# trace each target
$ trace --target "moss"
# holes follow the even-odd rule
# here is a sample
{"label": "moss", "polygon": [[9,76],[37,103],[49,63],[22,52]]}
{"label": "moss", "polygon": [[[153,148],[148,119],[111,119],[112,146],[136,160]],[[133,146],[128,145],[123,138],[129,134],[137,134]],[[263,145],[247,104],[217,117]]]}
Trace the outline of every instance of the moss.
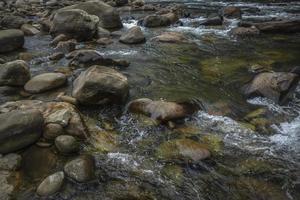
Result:
{"label": "moss", "polygon": [[219,137],[219,136],[210,134],[208,135],[207,135],[201,138],[202,143],[206,145],[207,145],[207,146],[209,150],[213,155],[217,155],[222,154],[222,150],[224,146],[223,140]]}
{"label": "moss", "polygon": [[249,121],[250,120],[256,118],[258,118],[266,116],[266,115],[268,111],[266,108],[260,108],[258,109],[257,109],[251,112],[244,117],[244,119]]}
{"label": "moss", "polygon": [[243,127],[251,130],[255,132],[256,131],[256,127],[253,125],[249,123],[245,122],[239,122],[239,124]]}
{"label": "moss", "polygon": [[237,170],[241,173],[243,174],[260,175],[268,173],[271,173],[273,168],[268,162],[262,160],[254,159],[248,159],[243,161],[237,166]]}
{"label": "moss", "polygon": [[162,173],[164,175],[173,181],[177,184],[179,185],[182,184],[183,180],[183,170],[180,166],[176,165],[167,165],[163,168]]}
{"label": "moss", "polygon": [[183,136],[188,136],[199,135],[197,134],[201,133],[201,129],[199,127],[191,125],[184,125],[179,127],[175,129],[174,128],[174,133],[176,133]]}

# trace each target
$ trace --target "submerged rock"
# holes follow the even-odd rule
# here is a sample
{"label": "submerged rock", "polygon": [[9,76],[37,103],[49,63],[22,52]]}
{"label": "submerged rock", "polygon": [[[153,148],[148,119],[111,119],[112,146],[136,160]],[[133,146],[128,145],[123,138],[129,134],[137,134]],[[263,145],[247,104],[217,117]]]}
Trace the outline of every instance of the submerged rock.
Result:
{"label": "submerged rock", "polygon": [[82,10],[76,9],[72,9],[68,10],[60,10],[54,14],[51,24],[50,33],[54,36],[58,36],[59,34],[63,34],[67,36],[78,40],[79,41],[88,40],[94,37],[96,33],[98,24],[99,23],[99,19],[98,17],[94,15],[90,15],[86,12]]}
{"label": "submerged rock", "polygon": [[298,19],[294,19],[296,20],[288,20],[274,21],[258,23],[254,23],[253,25],[262,32],[265,33],[291,33],[300,32],[300,20]]}
{"label": "submerged rock", "polygon": [[128,110],[131,112],[144,114],[151,117],[151,118],[156,119],[162,121],[166,121],[178,119],[187,117],[191,115],[197,111],[198,107],[194,105],[187,103],[166,102],[164,101],[154,101],[150,99],[144,98],[143,98],[131,101],[128,105]]}
{"label": "submerged rock", "polygon": [[0,114],[0,122],[1,120],[0,129],[0,153],[9,153],[23,148],[37,141],[40,137],[42,133],[43,121],[43,117],[41,113],[37,110],[28,110],[26,111],[13,111],[6,113]]}
{"label": "submerged rock", "polygon": [[95,162],[93,157],[89,155],[84,155],[67,163],[64,167],[64,171],[66,174],[68,176],[78,182],[82,183],[90,181],[95,177]]}
{"label": "submerged rock", "polygon": [[136,44],[145,42],[145,37],[140,27],[136,26],[131,28],[125,33],[125,34],[121,36],[120,41],[120,42],[128,44]]}
{"label": "submerged rock", "polygon": [[255,76],[252,81],[244,86],[242,90],[243,90],[244,95],[249,98],[254,97],[260,96],[268,98],[272,100],[277,103],[282,104],[286,103],[288,101],[295,90],[297,86],[299,81],[299,77],[300,76],[295,73],[279,72],[264,72],[266,73],[261,73]]}
{"label": "submerged rock", "polygon": [[0,30],[0,53],[4,53],[16,50],[22,48],[24,44],[25,39],[24,38],[24,34],[21,30],[13,29],[10,29],[6,30]]}
{"label": "submerged rock", "polygon": [[233,6],[229,6],[224,8],[221,10],[221,15],[225,18],[241,18],[242,16],[242,12],[240,8]]}
{"label": "submerged rock", "polygon": [[26,82],[30,79],[30,73],[28,64],[25,61],[21,60],[15,60],[17,61],[8,62],[4,64],[0,64],[0,86],[24,86]]}
{"label": "submerged rock", "polygon": [[199,25],[208,26],[219,26],[223,24],[223,21],[221,17],[212,17],[214,18],[209,18],[204,21],[199,23]]}
{"label": "submerged rock", "polygon": [[239,27],[233,28],[230,32],[230,34],[241,37],[252,36],[259,35],[260,33],[260,32],[257,28],[253,26],[254,27]]}
{"label": "submerged rock", "polygon": [[168,141],[160,145],[158,149],[156,154],[158,158],[167,161],[181,161],[185,162],[189,161],[193,162],[197,162],[207,158],[211,155],[209,151],[205,146],[199,143],[189,139],[178,139],[174,140]]}
{"label": "submerged rock", "polygon": [[43,73],[45,74],[41,74],[34,77],[25,84],[24,88],[27,92],[35,94],[36,93],[40,93],[45,92],[50,90],[55,89],[62,86],[67,83],[67,78],[64,74],[60,73]]}
{"label": "submerged rock", "polygon": [[30,24],[23,24],[21,27],[21,29],[24,33],[25,35],[30,36],[36,35],[40,33],[40,31],[36,28]]}
{"label": "submerged rock", "polygon": [[77,141],[73,136],[65,135],[60,135],[62,136],[58,136],[55,140],[55,144],[58,150],[62,153],[68,154],[71,153],[77,152],[79,149],[79,145]]}
{"label": "submerged rock", "polygon": [[128,96],[129,90],[128,81],[126,77],[120,73],[113,69],[107,67],[101,66],[94,66],[81,73],[78,77],[74,82],[74,88],[73,86],[72,96],[77,99],[80,103],[84,104],[93,105],[98,105],[108,103],[114,103],[119,104],[125,102]]}
{"label": "submerged rock", "polygon": [[53,174],[44,179],[38,187],[37,190],[37,194],[41,196],[47,196],[52,195],[59,191],[61,188],[63,184],[64,180],[64,172],[57,172]]}
{"label": "submerged rock", "polygon": [[162,34],[151,39],[153,41],[165,43],[184,43],[188,42],[187,38],[181,33],[175,32],[164,32],[166,33],[162,33]]}

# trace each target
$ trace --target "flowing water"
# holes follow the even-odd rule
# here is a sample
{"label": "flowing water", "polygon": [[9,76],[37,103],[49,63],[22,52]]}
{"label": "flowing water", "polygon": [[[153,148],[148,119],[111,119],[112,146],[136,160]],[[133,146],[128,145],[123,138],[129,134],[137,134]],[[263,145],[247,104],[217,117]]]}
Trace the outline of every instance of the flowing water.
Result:
{"label": "flowing water", "polygon": [[[220,8],[229,5],[233,5],[243,8],[243,19],[290,18],[300,17],[300,2],[282,3],[263,3],[259,1],[238,2],[179,0],[175,1],[148,1],[152,3],[181,3],[187,5],[193,18],[182,18],[182,26],[152,29],[142,28],[148,39],[165,31],[174,31],[184,33],[192,42],[188,44],[159,44],[148,41],[144,44],[131,46],[115,43],[105,48],[92,43],[83,45],[97,49],[106,57],[127,59],[131,64],[127,69],[120,69],[130,80],[130,100],[143,97],[173,101],[201,101],[205,109],[186,120],[182,127],[174,130],[169,129],[164,126],[157,126],[149,119],[124,113],[117,108],[102,108],[96,109],[80,108],[86,120],[98,132],[83,147],[85,151],[92,152],[97,159],[97,181],[86,185],[67,184],[62,192],[52,199],[105,199],[109,196],[119,195],[129,199],[134,199],[134,194],[138,194],[138,199],[259,199],[263,200],[290,199],[300,199],[300,87],[298,87],[293,99],[288,105],[280,106],[264,98],[245,99],[240,92],[241,86],[252,78],[250,66],[259,65],[275,71],[287,71],[300,64],[300,34],[285,35],[273,34],[250,38],[240,39],[229,36],[229,31],[238,24],[238,20],[228,20],[225,26],[211,27],[194,26],[198,22],[216,14]],[[157,158],[156,151],[161,143],[178,138],[188,138],[207,143],[214,155],[210,158],[199,163],[187,163],[165,162]],[[52,51],[48,45],[51,39],[49,36],[36,36],[26,38],[25,50],[35,55],[31,63],[31,70],[34,74],[46,71],[52,71],[66,65],[66,60],[62,60],[58,63],[53,63],[47,60]],[[35,186],[43,177],[32,178],[34,173],[24,171],[25,184],[21,184],[17,195],[19,199],[32,199]],[[138,17],[151,13],[143,12],[122,13],[124,26],[123,31],[137,24]],[[263,125],[256,129],[245,116],[249,113],[262,110],[265,114],[256,118]],[[54,165],[47,173],[57,170],[61,165]],[[17,55],[7,55],[8,60]],[[40,167],[32,166],[32,172]],[[56,155],[44,154],[51,158]],[[38,98],[52,98],[43,96]]]}

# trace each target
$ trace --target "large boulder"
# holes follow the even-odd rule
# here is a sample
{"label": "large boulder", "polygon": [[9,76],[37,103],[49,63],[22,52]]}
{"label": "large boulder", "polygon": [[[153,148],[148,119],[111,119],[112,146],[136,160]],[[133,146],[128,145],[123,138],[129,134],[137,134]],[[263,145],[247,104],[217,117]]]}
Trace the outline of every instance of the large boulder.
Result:
{"label": "large boulder", "polygon": [[16,50],[22,48],[24,44],[24,34],[21,30],[13,29],[9,29],[7,30],[1,30],[0,33],[0,53],[4,53]]}
{"label": "large boulder", "polygon": [[288,101],[295,90],[297,86],[299,81],[299,77],[300,76],[295,73],[279,72],[264,72],[266,73],[261,73],[255,76],[251,82],[247,84],[243,87],[243,92],[245,96],[249,98],[254,97],[260,96],[261,97],[265,97],[272,100],[277,103],[282,104],[286,103]]}
{"label": "large boulder", "polygon": [[13,111],[6,113],[0,114],[0,153],[9,153],[23,148],[37,141],[42,133],[43,124],[44,120],[43,119],[43,115],[37,110],[29,110],[25,111]]}
{"label": "large boulder", "polygon": [[63,8],[63,10],[74,9],[80,9],[88,13],[88,14],[97,16],[99,19],[99,26],[106,29],[111,29],[122,28],[123,26],[119,15],[114,8],[100,0],[94,0],[85,2]]}
{"label": "large boulder", "polygon": [[45,74],[41,74],[34,77],[29,81],[25,84],[24,88],[27,92],[32,93],[39,93],[51,90],[57,88],[66,84],[67,79],[66,75],[65,75],[61,73],[43,73]]}
{"label": "large boulder", "polygon": [[119,104],[125,102],[128,96],[129,91],[129,87],[127,78],[123,75],[115,70],[107,67],[101,66],[93,66],[88,69],[80,74],[78,78],[74,81],[74,85],[72,94],[80,103],[85,104],[92,104],[96,105],[108,103],[114,103]]}
{"label": "large boulder", "polygon": [[253,25],[262,32],[265,33],[291,33],[300,32],[300,21],[299,19],[295,20],[297,19],[293,20],[288,20],[274,21],[258,23],[254,23]]}
{"label": "large boulder", "polygon": [[172,102],[158,101],[154,101],[150,99],[145,98],[141,98],[141,99],[134,100],[129,103],[127,107],[130,112],[136,113],[140,113],[148,116],[154,119],[162,121],[166,121],[179,119],[187,117],[191,115],[197,111],[198,107],[189,103],[180,103]]}
{"label": "large boulder", "polygon": [[56,12],[52,17],[50,31],[51,35],[56,36],[60,34],[63,34],[69,37],[74,38],[80,41],[88,40],[94,37],[97,31],[97,27],[99,22],[99,18],[95,15],[91,15],[84,11],[79,9],[64,9]]}
{"label": "large boulder", "polygon": [[130,28],[125,34],[121,36],[120,41],[121,42],[127,44],[136,44],[145,42],[145,37],[140,27],[139,26],[135,26],[135,27]]}
{"label": "large boulder", "polygon": [[162,15],[154,15],[156,14],[147,16],[143,19],[141,24],[146,27],[158,27],[169,26],[171,23],[172,22],[168,16]]}
{"label": "large boulder", "polygon": [[0,65],[0,86],[24,86],[26,82],[30,79],[30,73],[28,64],[25,61],[21,60],[18,60],[10,62]]}
{"label": "large boulder", "polygon": [[7,15],[3,17],[0,21],[0,25],[6,28],[11,29],[20,29],[22,25],[27,23],[30,21],[22,17],[18,16],[11,15]]}
{"label": "large boulder", "polygon": [[81,183],[87,182],[92,180],[95,176],[95,161],[93,157],[89,155],[84,155],[67,163],[64,167],[64,171],[66,174],[68,176],[74,180]]}

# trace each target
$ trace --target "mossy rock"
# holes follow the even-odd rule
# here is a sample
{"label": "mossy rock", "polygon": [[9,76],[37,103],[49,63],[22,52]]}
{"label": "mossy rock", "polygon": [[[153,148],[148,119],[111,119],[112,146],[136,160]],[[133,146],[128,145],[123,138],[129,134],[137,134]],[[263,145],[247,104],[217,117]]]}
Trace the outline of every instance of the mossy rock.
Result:
{"label": "mossy rock", "polygon": [[241,126],[254,132],[256,131],[256,127],[253,125],[247,122],[239,122],[239,123]]}
{"label": "mossy rock", "polygon": [[145,116],[145,115],[140,114],[136,114],[132,116],[137,120],[139,126],[142,127],[146,128],[149,127],[154,127],[159,125],[160,123],[160,122],[150,117]]}
{"label": "mossy rock", "polygon": [[179,134],[181,136],[190,136],[197,135],[201,133],[201,129],[199,127],[191,125],[185,125],[178,127],[175,129],[174,128],[174,132],[175,134]]}
{"label": "mossy rock", "polygon": [[91,145],[92,148],[90,149],[91,151],[104,152],[111,152],[115,150],[118,147],[117,136],[116,132],[103,131],[99,131],[96,133],[92,133],[88,141]]}
{"label": "mossy rock", "polygon": [[208,134],[210,135],[206,135],[201,138],[202,143],[206,145],[207,145],[209,151],[214,155],[218,155],[222,154],[222,150],[224,146],[224,144],[222,138],[216,135]]}
{"label": "mossy rock", "polygon": [[271,173],[273,168],[274,168],[271,164],[265,161],[256,159],[248,159],[243,161],[237,166],[237,170],[242,174],[256,175],[260,175],[268,173]]}
{"label": "mossy rock", "polygon": [[252,119],[257,118],[265,117],[268,112],[269,111],[265,108],[259,108],[251,112],[244,117],[244,119],[248,121]]}
{"label": "mossy rock", "polygon": [[164,166],[164,168],[162,170],[162,174],[164,175],[178,185],[182,184],[183,182],[183,171],[182,167],[178,165],[175,165],[171,164],[173,165],[168,165]]}
{"label": "mossy rock", "polygon": [[160,160],[174,162],[198,162],[207,158],[211,155],[208,149],[207,145],[201,144],[197,142],[190,139],[178,139],[174,140],[168,141],[160,145],[158,149],[157,150],[156,155]]}

